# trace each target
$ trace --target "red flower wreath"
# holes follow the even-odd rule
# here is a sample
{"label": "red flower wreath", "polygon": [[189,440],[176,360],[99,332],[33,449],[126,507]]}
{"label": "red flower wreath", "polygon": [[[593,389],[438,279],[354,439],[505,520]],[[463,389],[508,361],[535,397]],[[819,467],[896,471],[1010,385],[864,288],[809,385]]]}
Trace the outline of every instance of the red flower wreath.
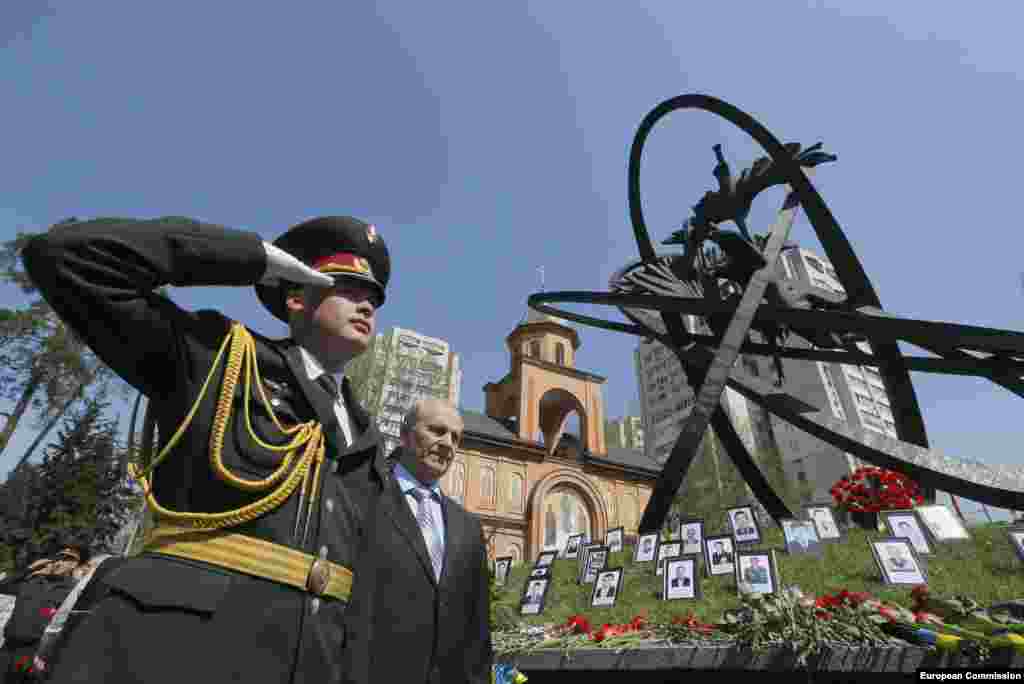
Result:
{"label": "red flower wreath", "polygon": [[908,509],[925,503],[917,483],[900,473],[875,467],[864,467],[856,469],[852,474],[841,477],[830,489],[830,493],[838,506],[854,512],[878,512],[884,510]]}

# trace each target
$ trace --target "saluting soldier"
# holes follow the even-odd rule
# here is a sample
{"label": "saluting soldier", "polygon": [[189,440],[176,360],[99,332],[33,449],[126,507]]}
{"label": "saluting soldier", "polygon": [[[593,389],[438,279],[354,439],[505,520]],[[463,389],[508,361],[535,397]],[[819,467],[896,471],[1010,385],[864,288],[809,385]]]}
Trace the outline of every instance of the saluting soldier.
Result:
{"label": "saluting soldier", "polygon": [[[28,242],[23,254],[26,270],[52,307],[112,369],[148,397],[157,417],[161,447],[148,471],[136,472],[158,521],[141,555],[126,560],[102,579],[108,590],[71,636],[51,670],[54,682],[330,682],[339,680],[345,668],[346,610],[366,512],[386,482],[380,436],[343,377],[345,363],[365,351],[374,333],[376,310],[384,303],[390,268],[388,250],[374,226],[350,217],[321,217],[298,224],[269,245],[258,234],[174,217],[148,221],[104,219],[58,226]],[[212,309],[189,313],[153,290],[163,286],[254,286],[262,305],[291,328],[289,339],[268,340]]]}

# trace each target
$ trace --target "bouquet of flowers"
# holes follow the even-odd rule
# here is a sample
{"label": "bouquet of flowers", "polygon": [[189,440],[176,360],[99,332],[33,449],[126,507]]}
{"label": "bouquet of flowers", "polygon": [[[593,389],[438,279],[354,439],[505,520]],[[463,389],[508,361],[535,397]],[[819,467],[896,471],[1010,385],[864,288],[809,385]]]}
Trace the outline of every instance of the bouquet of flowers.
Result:
{"label": "bouquet of flowers", "polygon": [[924,500],[917,483],[900,473],[875,467],[864,467],[856,469],[852,474],[841,477],[832,487],[830,492],[837,505],[841,508],[853,512],[877,512],[887,510],[907,509],[923,504]]}

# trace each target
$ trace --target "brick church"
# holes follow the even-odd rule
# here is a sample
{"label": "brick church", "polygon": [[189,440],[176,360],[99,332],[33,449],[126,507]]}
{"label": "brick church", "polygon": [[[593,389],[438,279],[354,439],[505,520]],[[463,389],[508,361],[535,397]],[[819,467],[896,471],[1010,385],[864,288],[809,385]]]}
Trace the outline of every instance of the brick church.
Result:
{"label": "brick church", "polygon": [[[607,529],[623,526],[627,539],[634,535],[661,467],[638,451],[606,447],[604,436],[603,377],[575,368],[575,353],[580,345],[576,331],[560,320],[531,311],[506,339],[511,369],[502,379],[484,385],[486,413],[462,410],[465,426],[463,443],[441,484],[443,491],[481,519],[491,557],[511,556],[517,562],[535,559],[540,550],[563,547],[568,535],[582,533],[595,540],[603,540]],[[579,419],[579,436],[564,433],[568,417],[575,411]]]}

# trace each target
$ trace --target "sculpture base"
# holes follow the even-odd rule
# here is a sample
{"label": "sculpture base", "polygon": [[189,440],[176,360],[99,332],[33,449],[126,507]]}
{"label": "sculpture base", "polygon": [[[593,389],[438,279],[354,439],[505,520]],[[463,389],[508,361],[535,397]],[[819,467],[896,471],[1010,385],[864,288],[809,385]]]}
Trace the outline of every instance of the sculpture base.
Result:
{"label": "sculpture base", "polygon": [[880,517],[878,512],[849,511],[850,521],[863,529],[870,531],[878,531],[880,528]]}

